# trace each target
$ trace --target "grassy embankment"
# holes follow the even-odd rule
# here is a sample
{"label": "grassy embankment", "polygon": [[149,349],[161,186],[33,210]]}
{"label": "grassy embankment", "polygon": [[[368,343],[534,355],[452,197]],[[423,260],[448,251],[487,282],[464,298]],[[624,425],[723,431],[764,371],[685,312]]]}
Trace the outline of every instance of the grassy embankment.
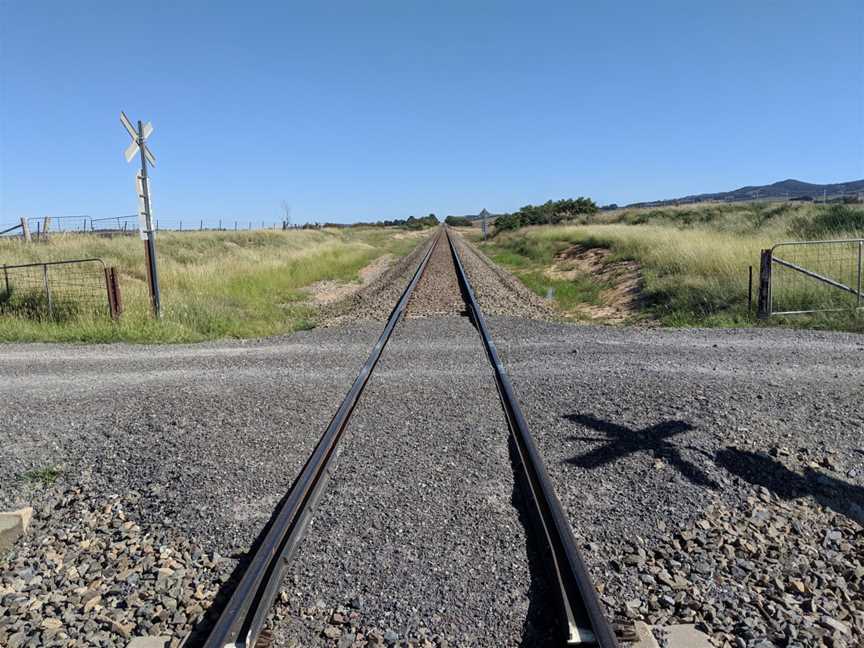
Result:
{"label": "grassy embankment", "polygon": [[157,240],[163,319],[157,322],[150,317],[143,244],[137,237],[106,238],[77,234],[55,235],[45,243],[26,244],[18,240],[0,239],[0,263],[12,264],[75,258],[98,257],[119,270],[122,295],[125,311],[117,324],[106,317],[81,315],[60,322],[15,311],[0,314],[0,341],[167,342],[189,342],[223,338],[249,338],[285,333],[312,326],[314,311],[302,289],[320,280],[356,281],[359,270],[383,254],[403,255],[410,251],[426,233],[410,233],[400,229],[357,228],[345,229],[240,232],[160,233]]}
{"label": "grassy embankment", "polygon": [[[571,225],[530,227],[498,234],[482,246],[493,259],[515,272],[532,290],[545,297],[552,288],[562,312],[572,314],[579,303],[602,304],[601,291],[608,286],[586,275],[567,281],[548,277],[555,255],[575,244],[610,250],[607,262],[630,260],[639,262],[644,282],[641,314],[669,326],[739,326],[757,323],[755,313],[748,311],[748,266],[754,266],[754,310],[760,250],[786,240],[864,237],[864,210],[859,206],[829,206],[789,203],[752,203],[744,204],[707,204],[665,208],[625,209],[599,213]],[[864,314],[834,313],[771,318],[771,324],[864,331]],[[784,296],[800,305],[813,305],[827,293],[817,285],[814,291]]]}

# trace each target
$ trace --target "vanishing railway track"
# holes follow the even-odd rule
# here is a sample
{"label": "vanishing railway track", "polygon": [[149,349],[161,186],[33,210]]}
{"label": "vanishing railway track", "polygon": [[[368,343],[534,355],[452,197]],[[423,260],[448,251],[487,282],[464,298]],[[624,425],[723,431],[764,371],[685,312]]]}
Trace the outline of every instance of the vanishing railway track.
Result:
{"label": "vanishing railway track", "polygon": [[248,564],[230,598],[204,641],[205,648],[250,648],[267,642],[262,632],[290,561],[300,545],[316,505],[328,482],[340,440],[360,397],[437,246],[449,246],[465,306],[480,336],[493,370],[497,388],[518,456],[517,474],[521,477],[520,489],[530,511],[534,529],[544,548],[543,561],[558,594],[561,644],[610,648],[617,646],[612,629],[603,613],[593,585],[578,550],[569,523],[555,494],[541,457],[516,399],[512,385],[502,364],[450,233],[443,229],[433,236],[412,278],[398,300],[376,344],[320,440],[273,517],[270,526]]}

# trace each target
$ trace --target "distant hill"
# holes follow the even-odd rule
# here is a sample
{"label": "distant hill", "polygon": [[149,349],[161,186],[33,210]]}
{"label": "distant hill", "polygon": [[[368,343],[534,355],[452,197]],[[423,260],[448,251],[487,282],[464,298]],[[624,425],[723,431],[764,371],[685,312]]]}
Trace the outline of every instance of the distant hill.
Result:
{"label": "distant hill", "polygon": [[864,179],[840,183],[828,184],[814,184],[792,179],[788,179],[767,185],[755,186],[746,186],[732,191],[691,195],[679,198],[637,203],[626,205],[630,207],[647,207],[664,206],[685,203],[716,201],[729,202],[761,200],[812,199],[821,201],[824,197],[829,200],[855,196],[859,194],[864,194]]}

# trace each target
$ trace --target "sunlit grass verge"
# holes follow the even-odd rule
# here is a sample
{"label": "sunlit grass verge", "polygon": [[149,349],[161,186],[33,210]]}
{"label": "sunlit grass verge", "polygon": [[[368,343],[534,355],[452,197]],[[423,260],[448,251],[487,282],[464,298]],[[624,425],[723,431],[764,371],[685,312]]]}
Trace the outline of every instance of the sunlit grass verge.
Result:
{"label": "sunlit grass verge", "polygon": [[[641,265],[644,281],[643,308],[645,313],[663,324],[673,326],[750,326],[761,322],[756,318],[755,309],[760,251],[779,241],[777,233],[753,231],[747,232],[699,227],[684,229],[667,225],[600,224],[596,225],[540,226],[500,234],[481,246],[494,260],[515,271],[524,281],[526,276],[536,274],[539,268],[551,265],[555,254],[574,244],[610,249],[609,261],[634,260]],[[864,331],[864,314],[833,313],[829,314],[778,317],[772,318],[766,323],[819,328]],[[748,272],[751,265],[754,269],[754,312],[748,309]],[[803,293],[798,303],[814,305]]]}
{"label": "sunlit grass verge", "polygon": [[26,311],[0,314],[0,341],[133,342],[191,342],[223,338],[251,338],[287,333],[313,326],[315,311],[305,300],[303,288],[321,280],[356,281],[358,271],[383,254],[406,255],[421,239],[398,230],[358,229],[314,231],[160,233],[157,238],[163,318],[156,322],[150,315],[142,241],[129,237],[103,238],[87,235],[55,235],[48,243],[28,244],[13,240],[0,240],[0,262],[9,264],[77,258],[97,257],[118,268],[125,312],[117,323],[96,314],[58,320],[29,317]]}

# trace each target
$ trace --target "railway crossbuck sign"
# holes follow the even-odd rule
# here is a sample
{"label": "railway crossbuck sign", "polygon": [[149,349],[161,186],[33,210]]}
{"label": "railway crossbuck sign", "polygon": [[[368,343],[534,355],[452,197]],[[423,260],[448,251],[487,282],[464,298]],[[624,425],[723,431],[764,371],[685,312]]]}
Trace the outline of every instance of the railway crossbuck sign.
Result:
{"label": "railway crossbuck sign", "polygon": [[119,120],[133,140],[123,153],[127,162],[131,162],[134,157],[139,153],[141,168],[136,179],[137,191],[139,202],[139,232],[141,237],[145,242],[145,247],[147,260],[148,280],[150,290],[151,306],[154,314],[158,319],[161,315],[160,295],[156,262],[155,240],[147,165],[155,167],[155,157],[149,149],[146,141],[153,131],[153,125],[149,122],[143,124],[138,120],[136,129],[125,114],[121,111]]}

